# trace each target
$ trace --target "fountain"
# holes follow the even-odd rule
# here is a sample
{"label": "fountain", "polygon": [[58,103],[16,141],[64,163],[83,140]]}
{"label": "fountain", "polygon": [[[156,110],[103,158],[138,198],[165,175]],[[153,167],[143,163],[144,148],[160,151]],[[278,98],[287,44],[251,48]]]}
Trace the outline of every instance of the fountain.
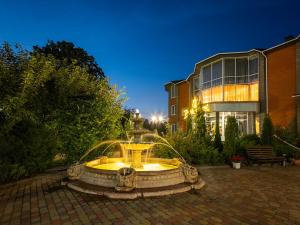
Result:
{"label": "fountain", "polygon": [[[69,188],[90,194],[103,195],[110,198],[123,199],[133,199],[139,197],[159,196],[178,193],[188,191],[192,189],[200,189],[206,184],[199,175],[197,169],[187,164],[182,156],[163,138],[146,130],[141,127],[143,121],[137,109],[134,115],[133,122],[135,127],[129,133],[131,137],[129,141],[117,140],[101,142],[86,152],[77,163],[68,169],[68,180],[66,184]],[[103,153],[116,144],[120,145],[119,157],[112,157],[102,156],[94,160],[83,163],[81,161],[94,150],[104,145],[108,145]],[[152,149],[157,145],[164,145],[175,151],[179,158],[168,159],[152,157]],[[149,142],[143,141],[143,137],[152,137],[160,139],[160,142]]]}

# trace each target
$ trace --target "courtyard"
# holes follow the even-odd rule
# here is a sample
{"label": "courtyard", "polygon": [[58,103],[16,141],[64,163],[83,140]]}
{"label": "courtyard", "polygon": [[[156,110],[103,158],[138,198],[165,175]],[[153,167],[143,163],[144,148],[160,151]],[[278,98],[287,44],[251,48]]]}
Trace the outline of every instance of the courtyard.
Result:
{"label": "courtyard", "polygon": [[7,225],[24,224],[122,224],[126,225],[139,224],[265,224],[300,224],[300,167],[262,166],[253,167],[245,167],[240,170],[235,170],[225,167],[200,167],[200,172],[207,185],[204,189],[196,192],[190,192],[158,198],[148,198],[133,200],[113,200],[102,197],[97,197],[72,191],[60,185],[60,180],[67,175],[63,172],[50,172],[0,186],[0,224]]}

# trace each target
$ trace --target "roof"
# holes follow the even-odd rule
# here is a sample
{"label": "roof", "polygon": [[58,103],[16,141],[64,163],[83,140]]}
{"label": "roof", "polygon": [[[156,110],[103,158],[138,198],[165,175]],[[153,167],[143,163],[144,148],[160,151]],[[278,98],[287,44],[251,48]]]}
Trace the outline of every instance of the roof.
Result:
{"label": "roof", "polygon": [[259,48],[254,48],[248,51],[236,52],[230,52],[218,53],[204,59],[196,63],[195,64],[193,72],[184,80],[178,80],[170,81],[169,83],[165,84],[165,86],[171,84],[177,84],[181,82],[186,81],[193,75],[196,70],[196,66],[199,64],[205,63],[206,61],[219,57],[223,55],[238,54],[248,54],[251,52],[267,53],[275,49],[286,45],[291,44],[299,40],[300,39],[300,35],[297,36],[297,37],[290,40],[286,41],[282,43],[267,49]]}
{"label": "roof", "polygon": [[298,36],[294,38],[289,40],[277,45],[267,49],[262,52],[266,53],[265,52],[267,53],[278,48],[291,44],[293,44],[293,43],[298,41],[300,39],[300,35],[298,35]]}
{"label": "roof", "polygon": [[181,83],[181,82],[185,82],[187,80],[185,79],[181,79],[179,80],[174,80],[169,82],[164,85],[165,86],[172,84],[176,84],[174,85]]}

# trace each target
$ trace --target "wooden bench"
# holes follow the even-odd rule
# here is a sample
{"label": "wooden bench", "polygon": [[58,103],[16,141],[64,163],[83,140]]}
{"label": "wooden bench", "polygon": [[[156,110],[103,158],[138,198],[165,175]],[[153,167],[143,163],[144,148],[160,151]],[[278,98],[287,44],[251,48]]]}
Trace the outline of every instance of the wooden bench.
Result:
{"label": "wooden bench", "polygon": [[256,147],[251,147],[247,149],[247,155],[248,162],[251,166],[252,163],[260,164],[269,163],[271,164],[276,163],[282,163],[282,165],[285,160],[285,157],[280,156],[276,156],[273,154],[273,150],[271,146],[254,146]]}

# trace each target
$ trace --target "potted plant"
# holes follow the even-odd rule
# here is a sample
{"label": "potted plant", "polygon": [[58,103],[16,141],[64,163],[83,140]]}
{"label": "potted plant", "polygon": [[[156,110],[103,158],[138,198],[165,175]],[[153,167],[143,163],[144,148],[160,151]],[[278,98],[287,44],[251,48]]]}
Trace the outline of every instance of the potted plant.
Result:
{"label": "potted plant", "polygon": [[234,156],[231,158],[232,165],[234,169],[240,169],[241,167],[241,162],[243,159],[244,158],[238,155]]}
{"label": "potted plant", "polygon": [[295,154],[294,152],[293,160],[293,164],[297,166],[300,166],[300,152],[296,152]]}

